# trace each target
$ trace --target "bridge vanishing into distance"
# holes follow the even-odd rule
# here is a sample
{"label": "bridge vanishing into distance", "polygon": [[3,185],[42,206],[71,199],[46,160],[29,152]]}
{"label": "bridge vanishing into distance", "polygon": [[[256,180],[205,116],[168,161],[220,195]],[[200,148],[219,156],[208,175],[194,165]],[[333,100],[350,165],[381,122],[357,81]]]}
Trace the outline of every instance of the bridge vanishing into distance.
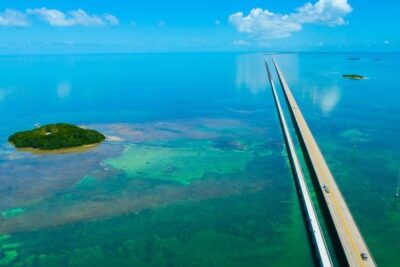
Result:
{"label": "bridge vanishing into distance", "polygon": [[[349,209],[323,156],[315,139],[312,134],[280,68],[274,58],[272,58],[275,68],[297,136],[301,146],[301,150],[305,158],[308,170],[312,178],[324,213],[328,222],[327,226],[332,239],[336,241],[334,249],[340,265],[346,265],[351,267],[360,266],[371,267],[376,265],[364,239]],[[267,61],[265,61],[269,79],[278,113],[293,173],[297,184],[297,188],[304,210],[304,214],[309,226],[309,232],[313,240],[315,253],[321,266],[332,266],[331,258],[314,208],[309,193],[294,145],[286,121],[273,80],[271,72]]]}
{"label": "bridge vanishing into distance", "polygon": [[314,243],[318,260],[322,266],[330,267],[333,266],[329,253],[316,212],[314,208],[302,169],[295,148],[292,137],[287,124],[275,86],[268,64],[266,63],[269,81],[271,86],[275,103],[277,108],[278,114],[284,137],[291,165],[300,197],[302,200],[303,207],[306,212],[306,216],[310,232],[312,232],[312,239]]}

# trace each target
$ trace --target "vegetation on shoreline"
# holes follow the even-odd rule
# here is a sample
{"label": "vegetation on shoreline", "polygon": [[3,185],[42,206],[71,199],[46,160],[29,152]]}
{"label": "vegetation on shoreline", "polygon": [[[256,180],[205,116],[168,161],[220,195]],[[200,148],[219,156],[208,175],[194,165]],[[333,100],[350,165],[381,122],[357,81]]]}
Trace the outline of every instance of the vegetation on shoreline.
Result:
{"label": "vegetation on shoreline", "polygon": [[344,78],[356,80],[361,80],[365,79],[365,77],[361,75],[355,74],[344,74],[343,77]]}
{"label": "vegetation on shoreline", "polygon": [[56,150],[68,148],[72,148],[99,143],[105,140],[105,136],[95,130],[85,129],[79,127],[71,124],[61,123],[56,124],[49,124],[32,130],[15,133],[9,137],[8,141],[18,148],[30,148],[42,150]]}

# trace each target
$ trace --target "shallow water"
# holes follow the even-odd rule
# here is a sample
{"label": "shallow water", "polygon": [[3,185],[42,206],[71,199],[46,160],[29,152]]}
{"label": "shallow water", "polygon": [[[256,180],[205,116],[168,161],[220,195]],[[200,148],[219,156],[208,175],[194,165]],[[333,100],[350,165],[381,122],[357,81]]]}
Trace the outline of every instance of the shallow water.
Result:
{"label": "shallow water", "polygon": [[[0,56],[0,266],[309,266],[313,264],[312,255],[282,140],[281,133],[266,78],[261,54],[134,54],[130,55]],[[400,234],[400,202],[393,197],[400,163],[399,146],[396,142],[400,129],[399,103],[400,98],[399,81],[395,71],[400,65],[400,54],[373,54],[287,54],[277,56],[301,108],[325,155],[349,205],[379,265],[397,266],[396,252],[400,249],[396,239]],[[17,151],[7,144],[7,136],[16,131],[51,122],[70,122],[100,130],[109,136],[109,140],[94,150],[78,153],[54,155],[38,155]],[[358,73],[369,78],[362,81],[345,80],[341,76],[346,73]],[[361,57],[358,61],[347,60],[353,56]]]}

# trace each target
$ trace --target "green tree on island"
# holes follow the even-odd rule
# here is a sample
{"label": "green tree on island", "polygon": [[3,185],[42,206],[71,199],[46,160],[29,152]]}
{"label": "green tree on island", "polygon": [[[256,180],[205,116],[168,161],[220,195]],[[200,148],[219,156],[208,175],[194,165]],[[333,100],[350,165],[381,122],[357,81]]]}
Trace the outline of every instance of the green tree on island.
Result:
{"label": "green tree on island", "polygon": [[63,123],[56,124],[50,124],[28,131],[18,132],[10,136],[8,141],[18,148],[32,148],[42,150],[54,150],[68,148],[72,148],[99,143],[105,140],[105,136],[97,131],[88,129],[84,129],[74,125]]}

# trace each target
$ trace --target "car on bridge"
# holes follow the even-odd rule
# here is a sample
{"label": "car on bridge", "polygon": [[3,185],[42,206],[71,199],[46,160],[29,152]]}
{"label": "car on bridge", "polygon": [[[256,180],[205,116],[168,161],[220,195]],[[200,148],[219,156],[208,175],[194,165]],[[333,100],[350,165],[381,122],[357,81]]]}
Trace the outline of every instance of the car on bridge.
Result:
{"label": "car on bridge", "polygon": [[323,187],[323,188],[326,193],[330,193],[330,187],[329,189],[328,185],[324,184]]}

